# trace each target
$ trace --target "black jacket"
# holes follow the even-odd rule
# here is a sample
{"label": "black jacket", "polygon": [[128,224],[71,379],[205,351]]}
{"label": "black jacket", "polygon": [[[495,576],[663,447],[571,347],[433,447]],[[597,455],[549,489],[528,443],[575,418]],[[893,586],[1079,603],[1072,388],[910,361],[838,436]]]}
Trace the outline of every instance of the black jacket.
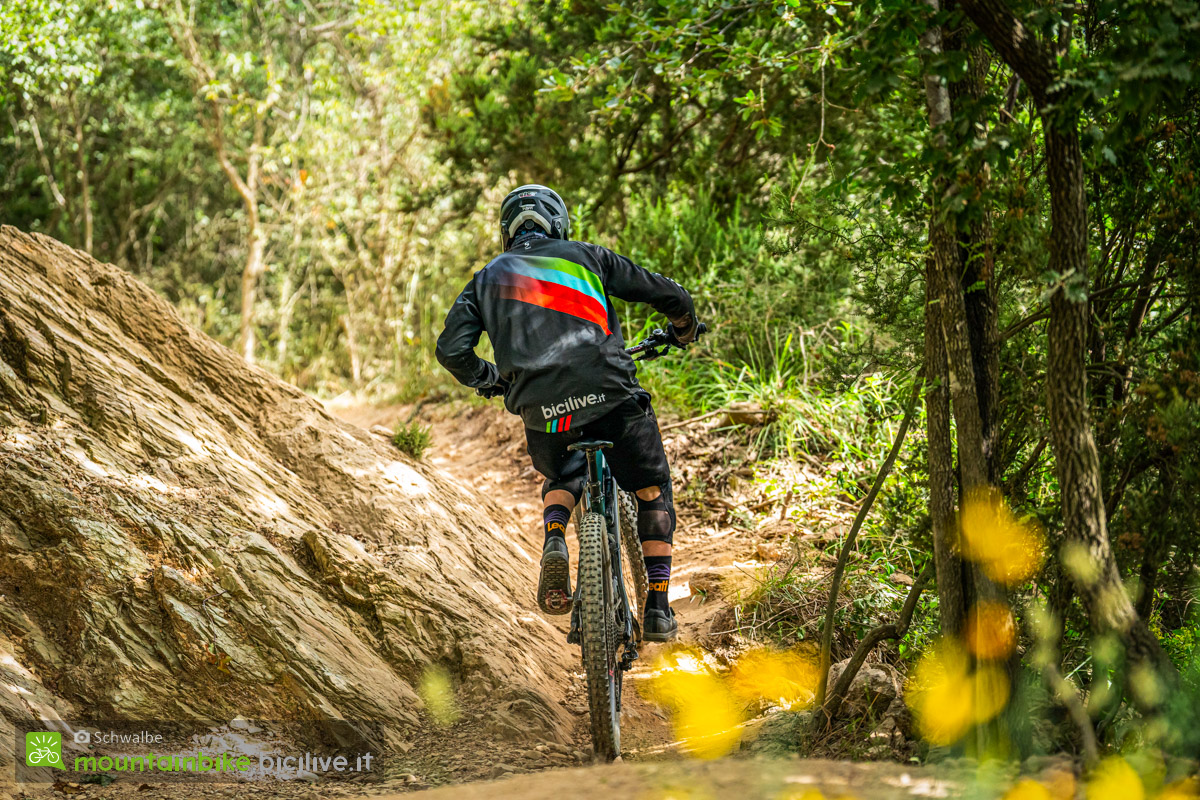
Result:
{"label": "black jacket", "polygon": [[[521,416],[527,428],[552,432],[564,431],[598,418],[640,390],[632,358],[626,354],[618,319],[608,296],[647,303],[674,321],[695,317],[692,298],[680,285],[598,245],[528,236],[475,274],[450,309],[436,348],[437,360],[462,383],[473,388],[490,386],[502,379],[510,384],[504,399],[508,410]],[[497,364],[482,360],[473,352],[484,330],[489,334]]]}

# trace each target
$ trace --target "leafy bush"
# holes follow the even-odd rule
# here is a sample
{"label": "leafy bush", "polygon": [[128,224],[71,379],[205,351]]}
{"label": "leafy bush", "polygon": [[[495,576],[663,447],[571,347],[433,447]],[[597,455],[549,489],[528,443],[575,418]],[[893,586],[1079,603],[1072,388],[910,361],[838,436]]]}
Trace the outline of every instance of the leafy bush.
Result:
{"label": "leafy bush", "polygon": [[407,425],[401,425],[395,430],[392,441],[398,449],[416,459],[421,459],[424,453],[430,445],[432,440],[430,428],[419,424],[415,419]]}

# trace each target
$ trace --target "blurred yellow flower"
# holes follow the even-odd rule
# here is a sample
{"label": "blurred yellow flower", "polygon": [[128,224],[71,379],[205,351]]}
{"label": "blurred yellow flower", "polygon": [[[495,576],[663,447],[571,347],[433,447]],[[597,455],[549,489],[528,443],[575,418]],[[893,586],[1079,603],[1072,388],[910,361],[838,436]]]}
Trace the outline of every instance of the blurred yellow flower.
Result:
{"label": "blurred yellow flower", "polygon": [[959,529],[963,553],[969,559],[979,564],[988,578],[1007,586],[1017,585],[1029,579],[1040,568],[1043,557],[1043,536],[1040,527],[1035,523],[1017,520],[997,490],[988,487],[970,493],[963,504],[959,517]]}
{"label": "blurred yellow flower", "polygon": [[972,700],[973,691],[968,673],[969,665],[966,654],[953,640],[942,640],[920,658],[908,677],[905,700],[913,714],[922,736],[933,743],[947,745],[954,743],[966,733],[973,721]]}
{"label": "blurred yellow flower", "polygon": [[455,701],[450,675],[443,669],[439,667],[431,667],[425,670],[418,687],[418,693],[424,702],[426,710],[438,725],[448,725],[456,721],[459,717],[459,710]]}
{"label": "blurred yellow flower", "polygon": [[777,651],[761,648],[747,652],[739,659],[729,674],[729,687],[734,696],[746,705],[761,700],[766,700],[777,706],[791,709],[811,703],[814,699],[819,678],[819,659],[816,654],[797,650]]}
{"label": "blurred yellow flower", "polygon": [[1200,800],[1200,781],[1194,778],[1189,778],[1172,783],[1165,787],[1158,797],[1158,800]]}
{"label": "blurred yellow flower", "polygon": [[967,653],[956,640],[943,639],[921,657],[909,676],[905,697],[922,736],[933,744],[948,745],[957,742],[973,726],[987,721],[1004,709],[1010,697],[1010,685],[1004,669],[987,664],[972,673]]}
{"label": "blurred yellow flower", "polygon": [[683,647],[664,654],[655,662],[653,677],[646,683],[646,699],[669,709],[675,734],[684,749],[697,757],[708,759],[724,756],[734,749],[740,741],[743,716],[741,709],[718,675],[708,668],[699,652]]}
{"label": "blurred yellow flower", "polygon": [[1016,646],[1017,632],[1015,618],[1006,603],[995,601],[982,601],[974,606],[968,616],[965,631],[968,648],[977,658],[989,660],[1001,660],[1007,658]]}
{"label": "blurred yellow flower", "polygon": [[788,787],[775,796],[774,800],[826,800],[824,794],[818,789],[810,787],[800,788]]}
{"label": "blurred yellow flower", "polygon": [[1086,784],[1086,800],[1145,800],[1146,794],[1141,780],[1137,773],[1124,758],[1114,756],[1105,759],[1099,764]]}
{"label": "blurred yellow flower", "polygon": [[1007,791],[1003,796],[1002,800],[1060,800],[1052,795],[1047,787],[1038,781],[1027,778],[1021,780]]}

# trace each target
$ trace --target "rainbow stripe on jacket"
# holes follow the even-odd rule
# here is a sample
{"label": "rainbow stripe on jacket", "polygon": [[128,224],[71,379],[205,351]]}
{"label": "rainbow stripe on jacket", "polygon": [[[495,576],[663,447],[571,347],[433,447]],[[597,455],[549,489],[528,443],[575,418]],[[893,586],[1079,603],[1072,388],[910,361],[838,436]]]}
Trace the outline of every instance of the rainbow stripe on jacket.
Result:
{"label": "rainbow stripe on jacket", "polygon": [[500,297],[538,306],[573,316],[600,326],[606,335],[611,333],[608,325],[607,302],[603,285],[598,275],[581,265],[561,258],[522,255],[518,258],[508,258],[492,265],[486,270],[488,283],[498,287]]}

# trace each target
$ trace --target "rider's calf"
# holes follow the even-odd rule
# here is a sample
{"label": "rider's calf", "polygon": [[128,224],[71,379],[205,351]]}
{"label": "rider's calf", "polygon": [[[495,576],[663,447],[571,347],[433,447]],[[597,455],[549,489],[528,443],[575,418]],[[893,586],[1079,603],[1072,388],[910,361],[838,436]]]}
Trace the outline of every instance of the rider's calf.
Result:
{"label": "rider's calf", "polygon": [[645,545],[649,542],[660,542],[669,547],[673,540],[673,535],[676,525],[676,517],[673,503],[671,483],[669,479],[665,487],[653,486],[636,491],[638,510],[638,520],[637,527],[639,540]]}

